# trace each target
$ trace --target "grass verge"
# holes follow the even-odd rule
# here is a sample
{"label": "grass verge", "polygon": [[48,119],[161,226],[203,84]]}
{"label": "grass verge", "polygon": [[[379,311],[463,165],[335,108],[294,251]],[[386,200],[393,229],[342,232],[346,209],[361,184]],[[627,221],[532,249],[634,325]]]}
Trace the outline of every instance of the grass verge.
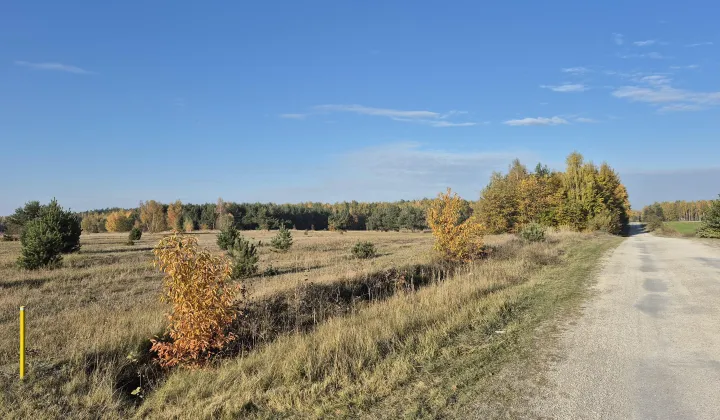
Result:
{"label": "grass verge", "polygon": [[538,348],[549,343],[550,337],[542,335],[550,321],[571,312],[586,295],[595,268],[604,253],[623,239],[602,235],[560,234],[545,243],[525,245],[514,242],[504,247],[490,259],[470,266],[453,277],[415,292],[401,294],[363,309],[349,316],[332,318],[310,333],[287,335],[247,355],[224,363],[216,368],[200,371],[175,371],[164,385],[150,395],[136,414],[142,417],[162,418],[311,417],[504,417],[513,417],[523,406],[523,383],[531,379]]}

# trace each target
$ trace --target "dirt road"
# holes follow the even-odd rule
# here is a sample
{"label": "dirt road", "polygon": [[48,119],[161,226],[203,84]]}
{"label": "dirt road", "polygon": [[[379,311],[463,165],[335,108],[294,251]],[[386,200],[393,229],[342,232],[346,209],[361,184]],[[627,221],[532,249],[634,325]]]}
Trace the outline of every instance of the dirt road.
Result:
{"label": "dirt road", "polygon": [[641,233],[627,239],[613,253],[602,269],[597,286],[598,294],[588,301],[581,317],[563,333],[559,360],[553,363],[549,373],[550,385],[537,410],[540,417],[564,419],[720,419],[720,249],[687,239],[663,238]]}

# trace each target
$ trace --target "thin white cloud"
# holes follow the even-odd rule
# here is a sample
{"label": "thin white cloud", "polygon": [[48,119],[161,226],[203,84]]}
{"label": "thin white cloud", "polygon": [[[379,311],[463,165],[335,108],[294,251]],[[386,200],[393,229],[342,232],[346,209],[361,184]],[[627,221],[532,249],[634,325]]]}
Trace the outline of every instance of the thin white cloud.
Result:
{"label": "thin white cloud", "polygon": [[428,111],[401,110],[378,108],[368,107],[354,104],[352,105],[337,105],[332,104],[328,105],[319,105],[314,107],[317,111],[338,112],[348,112],[366,115],[390,117],[391,118],[438,118],[442,115],[440,113]]}
{"label": "thin white cloud", "polygon": [[566,119],[556,116],[549,118],[545,117],[515,119],[504,121],[503,124],[511,126],[552,126],[557,125],[570,124]]}
{"label": "thin white cloud", "polygon": [[[386,192],[390,197],[403,198],[433,197],[447,187],[451,187],[464,197],[470,199],[477,199],[480,190],[487,183],[492,172],[506,169],[508,164],[516,157],[524,161],[530,162],[538,160],[534,154],[525,152],[465,150],[455,151],[436,149],[413,142],[402,142],[371,147],[351,152],[337,159],[344,173],[349,173],[351,178],[367,184],[363,187],[353,188],[352,191],[365,191],[369,194],[382,194]],[[339,190],[348,190],[346,180],[338,185]],[[385,197],[371,197],[376,200]]]}
{"label": "thin white cloud", "polygon": [[640,54],[618,54],[618,57],[621,58],[627,59],[632,58],[639,58],[662,59],[671,59],[674,57],[666,56],[658,52],[648,52],[650,53]]}
{"label": "thin white cloud", "polygon": [[698,69],[700,66],[696,64],[691,64],[693,65],[679,66],[671,66],[670,68],[675,70],[688,69]]}
{"label": "thin white cloud", "polygon": [[280,115],[281,118],[290,119],[305,119],[307,116],[307,114],[297,113],[286,113]]}
{"label": "thin white cloud", "polygon": [[93,72],[86,70],[76,66],[62,64],[60,63],[34,63],[23,61],[15,61],[14,64],[20,66],[27,67],[33,69],[39,70],[58,71],[71,73],[76,74],[93,74]]}
{"label": "thin white cloud", "polygon": [[595,119],[583,117],[577,117],[579,118],[575,118],[574,121],[580,123],[598,123],[599,121]]}
{"label": "thin white cloud", "polygon": [[613,39],[616,45],[623,45],[624,43],[624,36],[621,34],[617,33],[613,33]]}
{"label": "thin white cloud", "polygon": [[634,102],[641,102],[650,104],[659,107],[659,112],[684,111],[695,111],[707,108],[707,107],[720,105],[720,92],[700,92],[683,89],[674,88],[671,84],[672,80],[664,75],[652,75],[640,78],[639,82],[644,83],[646,86],[624,86],[617,89],[612,92],[612,96]]}
{"label": "thin white cloud", "polygon": [[540,87],[545,89],[549,89],[556,92],[568,93],[575,92],[582,92],[588,90],[586,86],[582,84],[570,84],[566,83],[561,85],[541,85]]}
{"label": "thin white cloud", "polygon": [[590,70],[584,67],[572,67],[568,68],[564,68],[560,70],[565,73],[569,73],[575,75],[579,75],[588,73],[592,70]]}
{"label": "thin white cloud", "polygon": [[705,108],[699,105],[687,104],[670,104],[662,107],[657,110],[662,113],[669,112],[694,111],[704,110]]}
{"label": "thin white cloud", "polygon": [[639,82],[644,83],[651,85],[657,86],[664,85],[668,85],[671,81],[667,76],[659,74],[644,76],[638,79]]}
{"label": "thin white cloud", "polygon": [[658,40],[645,40],[643,41],[637,41],[633,42],[634,45],[639,46],[641,47],[654,45],[657,41]]}
{"label": "thin white cloud", "polygon": [[692,48],[702,46],[711,46],[715,44],[712,42],[698,42],[700,43],[695,43],[684,45],[687,47]]}
{"label": "thin white cloud", "polygon": [[428,124],[434,127],[460,127],[473,126],[478,124],[474,122],[468,122],[454,123],[446,121],[427,121]]}
{"label": "thin white cloud", "polygon": [[476,122],[468,121],[462,122],[450,121],[450,119],[468,113],[464,111],[453,110],[443,114],[437,112],[418,110],[402,110],[368,107],[356,104],[350,105],[339,105],[333,104],[315,106],[314,109],[319,112],[348,112],[363,115],[386,117],[396,121],[406,122],[426,125],[434,127],[465,127],[478,125]]}

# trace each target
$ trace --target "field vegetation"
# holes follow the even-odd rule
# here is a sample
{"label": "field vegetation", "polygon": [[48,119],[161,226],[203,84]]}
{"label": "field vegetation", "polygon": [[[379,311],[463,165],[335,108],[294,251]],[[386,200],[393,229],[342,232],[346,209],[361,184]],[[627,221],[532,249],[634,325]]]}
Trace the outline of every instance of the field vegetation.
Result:
{"label": "field vegetation", "polygon": [[[351,414],[397,401],[410,401],[408,410],[457,410],[449,402],[457,382],[444,370],[440,380],[455,383],[440,393],[449,399],[425,395],[422,378],[427,372],[418,367],[430,362],[434,369],[457,368],[457,365],[434,365],[456,351],[466,356],[471,338],[487,364],[472,373],[488,382],[488,375],[500,366],[492,363],[494,355],[485,347],[500,345],[494,332],[506,323],[519,323],[523,335],[530,332],[515,311],[532,310],[532,315],[546,320],[553,313],[535,314],[535,297],[530,302],[525,294],[535,293],[533,284],[550,284],[558,278],[545,271],[555,266],[579,270],[578,264],[593,267],[602,251],[615,242],[615,238],[573,233],[549,233],[547,241],[530,244],[509,235],[485,237],[491,256],[450,276],[447,268],[433,266],[433,237],[427,233],[331,232],[294,233],[294,246],[284,253],[273,252],[269,246],[259,246],[261,272],[270,265],[278,271],[271,276],[258,275],[244,281],[249,297],[234,330],[239,336],[237,344],[214,368],[196,373],[177,369],[167,376],[149,363],[149,338],[163,334],[167,307],[159,301],[162,275],[152,266],[152,249],[162,234],[144,234],[134,247],[125,246],[126,233],[89,234],[81,237],[81,252],[67,256],[63,267],[56,270],[18,271],[14,264],[20,250],[19,242],[0,242],[0,334],[9,338],[0,342],[0,415],[16,418],[31,415],[57,417],[63,415],[90,416],[104,412],[106,418],[143,414],[153,417],[239,415],[255,412],[258,416]],[[17,381],[17,306],[27,305],[29,362],[27,383]],[[359,240],[377,245],[377,256],[371,259],[352,258],[351,249]],[[202,232],[194,234],[200,245],[219,255],[215,232]],[[578,270],[562,278],[570,288],[579,288],[588,279]],[[273,232],[246,232],[249,240],[268,244]],[[195,380],[203,386],[186,388]],[[211,405],[192,408],[194,402]],[[230,394],[234,403],[224,406]],[[412,383],[416,385],[403,390],[403,384]],[[215,376],[219,382],[205,383]]]}
{"label": "field vegetation", "polygon": [[[513,393],[494,392],[492,399],[486,389],[514,389],[517,384],[510,374],[495,379],[494,373],[532,363],[538,328],[576,306],[602,253],[620,241],[616,236],[628,222],[629,200],[618,176],[606,163],[598,167],[575,152],[568,157],[566,172],[551,171],[539,164],[532,173],[516,160],[505,174],[495,174],[477,202],[469,202],[448,191],[431,200],[373,203],[301,204],[293,205],[217,203],[202,205],[145,201],[136,209],[110,209],[87,212],[80,217],[57,206],[31,202],[3,222],[7,240],[0,242],[0,335],[16,337],[16,306],[28,307],[29,375],[24,382],[15,380],[18,342],[15,338],[0,342],[0,415],[11,417],[140,417],[165,418],[265,417],[446,416],[498,410],[508,416]],[[29,250],[40,256],[46,251],[58,254],[46,263],[23,265]]]}

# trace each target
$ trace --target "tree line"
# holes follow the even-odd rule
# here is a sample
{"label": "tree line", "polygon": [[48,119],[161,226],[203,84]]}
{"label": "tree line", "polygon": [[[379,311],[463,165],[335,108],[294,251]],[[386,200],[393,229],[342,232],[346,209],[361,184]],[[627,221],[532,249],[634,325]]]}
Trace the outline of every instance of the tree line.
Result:
{"label": "tree line", "polygon": [[[495,172],[476,203],[461,199],[458,211],[462,222],[474,214],[487,233],[517,232],[525,226],[534,222],[544,226],[566,226],[575,230],[601,230],[616,234],[628,223],[630,208],[627,192],[616,172],[606,162],[598,166],[585,160],[581,154],[574,152],[567,157],[565,172],[553,171],[539,163],[532,172],[518,160],[511,163],[506,174]],[[87,232],[126,232],[134,227],[150,232],[173,230],[184,231],[223,229],[230,226],[242,230],[293,228],[301,230],[375,230],[379,231],[428,230],[427,213],[433,201],[429,199],[391,202],[344,202],[332,204],[313,202],[294,204],[254,203],[233,203],[218,199],[217,203],[190,204],[177,201],[166,204],[153,200],[141,202],[137,208],[125,209],[111,208],[78,213],[82,218],[82,229]],[[6,221],[8,232],[19,232],[22,224],[14,222],[22,208]],[[25,208],[39,207],[39,202],[28,202]]]}
{"label": "tree line", "polygon": [[712,205],[714,200],[682,201],[678,200],[673,202],[656,202],[643,208],[642,212],[637,212],[633,214],[633,221],[637,221],[641,222],[646,221],[644,215],[652,214],[657,215],[664,221],[691,221],[702,222],[705,215]]}
{"label": "tree line", "polygon": [[618,235],[628,223],[630,207],[627,191],[616,172],[606,163],[597,166],[591,162],[586,162],[581,154],[575,152],[566,157],[566,172],[552,171],[539,163],[532,172],[517,159],[511,164],[506,174],[494,173],[487,187],[482,191],[481,196],[475,207],[475,212],[488,233],[517,232],[529,224],[535,222],[545,226],[567,226],[574,230],[599,230]]}
{"label": "tree line", "polygon": [[[294,204],[252,203],[239,203],[229,202],[219,199],[217,203],[197,204],[189,204],[178,201],[169,204],[165,204],[152,200],[141,202],[137,209],[104,209],[85,212],[81,213],[83,230],[90,233],[107,232],[127,232],[134,226],[150,232],[157,232],[172,229],[183,231],[222,229],[230,225],[241,230],[275,230],[283,227],[304,230],[374,230],[378,231],[421,230],[427,229],[426,211],[432,200],[426,199],[411,201],[385,202],[344,202],[332,204],[313,202]],[[466,219],[473,212],[469,201],[463,200]]]}

